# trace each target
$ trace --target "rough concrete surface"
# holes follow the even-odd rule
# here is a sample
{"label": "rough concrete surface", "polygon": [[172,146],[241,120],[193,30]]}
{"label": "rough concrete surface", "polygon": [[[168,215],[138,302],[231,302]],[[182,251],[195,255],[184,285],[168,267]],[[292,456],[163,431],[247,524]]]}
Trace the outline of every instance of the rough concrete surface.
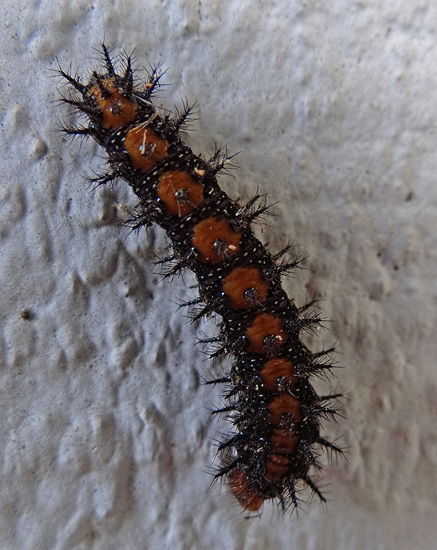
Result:
{"label": "rough concrete surface", "polygon": [[[0,80],[1,95],[0,280],[1,297],[0,546],[1,550],[74,549],[352,550],[433,550],[437,536],[437,344],[436,227],[437,205],[437,5],[429,0],[355,1],[240,0],[42,1],[5,0],[2,4]],[[346,390],[345,418],[323,430],[347,447],[347,461],[339,460],[324,471],[322,483],[330,501],[324,507],[314,500],[295,516],[267,504],[260,518],[247,520],[220,483],[210,487],[215,439],[230,427],[208,413],[221,403],[218,389],[202,386],[202,380],[228,367],[209,362],[195,340],[218,329],[213,319],[197,327],[189,324],[176,303],[196,295],[190,274],[163,283],[153,261],[168,254],[166,237],[158,229],[131,235],[117,220],[136,200],[123,183],[89,192],[84,176],[104,170],[104,153],[91,142],[70,142],[56,131],[59,119],[72,120],[67,110],[56,103],[62,84],[53,71],[59,66],[86,75],[96,64],[101,39],[135,53],[138,67],[157,61],[169,67],[160,100],[169,109],[183,98],[198,100],[198,118],[188,139],[195,151],[208,156],[217,142],[242,153],[237,158],[240,169],[220,182],[234,198],[248,199],[259,189],[277,203],[261,236],[276,251],[291,239],[308,258],[306,268],[286,281],[287,291],[299,305],[316,292],[325,316],[332,320],[313,347],[337,343],[340,365],[334,385]]]}

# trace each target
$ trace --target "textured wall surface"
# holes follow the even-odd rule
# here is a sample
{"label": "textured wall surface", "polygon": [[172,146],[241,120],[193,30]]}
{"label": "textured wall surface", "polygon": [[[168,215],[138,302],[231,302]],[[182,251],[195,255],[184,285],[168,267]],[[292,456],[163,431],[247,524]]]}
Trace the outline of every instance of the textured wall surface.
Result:
{"label": "textured wall surface", "polygon": [[[0,81],[1,95],[0,258],[1,321],[0,344],[1,407],[0,412],[0,549],[5,550],[67,549],[370,550],[435,549],[437,501],[437,308],[437,188],[437,9],[431,0],[355,1],[240,0],[40,1],[4,0],[2,7]],[[338,387],[346,389],[346,420],[327,426],[324,433],[342,437],[348,460],[335,463],[323,473],[329,504],[313,503],[294,516],[266,505],[260,518],[246,520],[223,486],[210,486],[215,437],[230,427],[208,413],[221,402],[218,390],[200,383],[227,366],[211,365],[195,338],[217,331],[214,319],[195,328],[178,310],[177,301],[195,296],[191,274],[163,283],[153,261],[167,254],[167,241],[159,229],[129,235],[116,219],[136,200],[123,183],[90,193],[83,177],[103,170],[104,154],[92,142],[70,144],[56,129],[60,118],[72,121],[67,111],[56,104],[61,84],[54,74],[57,63],[85,75],[97,62],[100,39],[136,53],[138,66],[161,61],[168,69],[161,101],[169,109],[183,97],[198,101],[198,116],[188,140],[196,152],[209,155],[217,142],[242,153],[237,158],[240,169],[220,182],[233,197],[248,200],[258,188],[278,204],[261,237],[276,251],[291,239],[308,258],[305,269],[286,282],[287,290],[299,305],[315,293],[322,298],[323,313],[332,321],[315,345],[337,343],[339,351]]]}

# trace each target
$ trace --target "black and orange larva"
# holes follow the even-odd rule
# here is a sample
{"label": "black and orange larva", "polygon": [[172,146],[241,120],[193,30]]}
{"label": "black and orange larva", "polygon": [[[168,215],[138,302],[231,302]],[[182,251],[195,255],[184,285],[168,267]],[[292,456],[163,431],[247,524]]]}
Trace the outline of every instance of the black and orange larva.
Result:
{"label": "black and orange larva", "polygon": [[123,74],[117,74],[106,45],[102,44],[105,73],[93,72],[87,85],[61,70],[61,74],[77,92],[61,99],[89,118],[89,126],[64,128],[67,134],[93,137],[107,151],[111,171],[91,181],[98,185],[123,178],[139,198],[139,213],[131,223],[138,228],[156,223],[163,227],[172,243],[176,265],[170,270],[172,275],[187,266],[197,277],[200,297],[195,302],[204,304],[200,316],[215,312],[223,318],[218,340],[222,346],[212,355],[233,354],[234,363],[228,376],[209,382],[228,384],[227,406],[217,411],[231,416],[236,431],[218,446],[224,465],[216,474],[216,478],[226,476],[232,492],[246,511],[258,511],[266,499],[279,499],[283,507],[297,504],[296,484],[305,484],[325,502],[322,493],[310,476],[310,468],[319,468],[317,446],[341,453],[339,448],[320,435],[320,419],[336,415],[337,409],[328,402],[339,395],[318,396],[309,381],[312,376],[329,371],[333,364],[328,355],[332,349],[311,353],[298,337],[302,331],[320,325],[321,319],[313,313],[306,314],[313,302],[298,309],[281,287],[281,275],[296,266],[299,260],[280,260],[284,252],[273,256],[254,235],[250,223],[267,209],[265,205],[255,206],[258,196],[243,207],[228,197],[218,186],[216,175],[230,159],[219,150],[209,162],[196,155],[181,141],[181,130],[192,109],[184,104],[184,111],[173,118],[152,104],[152,96],[161,76],[154,69],[146,84],[139,85],[134,80],[130,57],[125,57]]}

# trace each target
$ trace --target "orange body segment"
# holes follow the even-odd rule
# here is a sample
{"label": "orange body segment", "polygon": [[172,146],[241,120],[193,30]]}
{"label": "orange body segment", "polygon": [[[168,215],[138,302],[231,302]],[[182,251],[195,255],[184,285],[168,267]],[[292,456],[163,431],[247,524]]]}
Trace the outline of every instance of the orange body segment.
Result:
{"label": "orange body segment", "polygon": [[264,302],[267,296],[269,285],[262,277],[259,269],[250,267],[236,267],[224,279],[222,289],[229,298],[231,307],[235,309],[246,309]]}
{"label": "orange body segment", "polygon": [[215,264],[222,263],[238,252],[240,245],[241,237],[241,233],[236,232],[232,229],[227,221],[212,217],[203,220],[196,225],[193,232],[192,244],[199,254],[199,259],[202,263]]}
{"label": "orange body segment", "polygon": [[284,454],[288,454],[293,453],[299,441],[299,436],[291,430],[287,429],[276,429],[272,434],[270,438],[272,449],[275,453]]}
{"label": "orange body segment", "polygon": [[290,465],[289,459],[285,456],[276,454],[272,454],[269,458],[266,468],[266,474],[267,478],[276,483],[280,482],[287,473]]}
{"label": "orange body segment", "polygon": [[185,216],[191,212],[204,201],[203,190],[203,185],[194,181],[187,172],[177,171],[168,171],[162,175],[157,186],[157,195],[165,205],[169,215],[175,215],[181,217]]}
{"label": "orange body segment", "polygon": [[273,349],[283,344],[287,341],[288,336],[280,319],[274,315],[265,313],[257,315],[247,330],[245,334],[249,341],[248,351],[261,354],[265,354],[269,352],[269,349]]}
{"label": "orange body segment", "polygon": [[122,90],[116,87],[115,82],[113,78],[108,78],[98,83],[97,83],[89,90],[88,95],[94,100],[101,111],[103,116],[103,127],[107,129],[117,130],[125,124],[134,120],[137,113],[137,108],[135,103],[131,100],[125,97]]}
{"label": "orange body segment", "polygon": [[160,137],[150,128],[143,125],[139,125],[128,131],[125,140],[125,146],[134,167],[146,172],[152,169],[161,161],[166,157],[168,148],[168,142]]}
{"label": "orange body segment", "polygon": [[280,395],[282,396],[275,397],[269,405],[270,415],[270,420],[273,425],[279,425],[285,420],[286,425],[290,423],[295,424],[299,423],[301,420],[301,406],[299,401],[290,395]]}
{"label": "orange body segment", "polygon": [[232,492],[241,505],[247,510],[254,512],[260,509],[263,503],[263,499],[255,489],[250,487],[249,480],[246,474],[238,468],[233,470],[229,474],[228,481]]}
{"label": "orange body segment", "polygon": [[283,358],[274,358],[267,361],[260,372],[262,378],[266,389],[271,392],[280,391],[281,389],[278,384],[278,378],[283,379],[284,383],[289,386],[293,386],[298,381],[298,377],[294,373],[294,367],[292,362]]}

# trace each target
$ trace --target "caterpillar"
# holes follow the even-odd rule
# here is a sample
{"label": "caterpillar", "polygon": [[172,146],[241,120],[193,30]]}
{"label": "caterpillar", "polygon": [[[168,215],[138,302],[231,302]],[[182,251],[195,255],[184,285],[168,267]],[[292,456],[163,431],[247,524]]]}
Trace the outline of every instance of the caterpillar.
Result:
{"label": "caterpillar", "polygon": [[216,342],[219,347],[211,356],[232,355],[233,364],[228,375],[206,382],[212,384],[223,384],[227,387],[224,406],[215,412],[231,419],[235,430],[217,446],[223,464],[215,473],[215,479],[226,478],[231,492],[246,511],[257,512],[266,500],[275,499],[284,509],[298,506],[300,493],[306,487],[325,503],[326,499],[311,474],[320,467],[319,459],[320,449],[342,454],[341,448],[320,434],[322,420],[339,414],[335,401],[341,394],[318,395],[311,384],[311,378],[330,372],[334,362],[330,355],[334,348],[312,353],[301,339],[301,334],[322,325],[322,318],[312,310],[315,299],[298,308],[284,290],[281,283],[282,276],[299,265],[302,258],[285,256],[292,249],[289,245],[278,254],[273,254],[253,235],[252,222],[267,212],[268,206],[259,193],[244,206],[231,199],[218,185],[217,176],[232,159],[225,149],[217,149],[210,161],[198,156],[182,141],[182,133],[194,106],[186,104],[174,115],[153,104],[153,94],[159,86],[162,75],[156,67],[151,70],[144,84],[135,80],[131,56],[122,55],[122,70],[118,72],[106,45],[101,43],[103,72],[93,71],[87,84],[59,68],[59,73],[67,82],[71,93],[61,96],[61,101],[88,118],[88,126],[64,126],[62,131],[71,136],[92,137],[107,153],[110,170],[90,181],[97,186],[120,180],[126,181],[138,198],[137,214],[130,220],[130,226],[137,229],[157,224],[163,228],[171,241],[173,253],[166,261],[173,262],[165,276],[174,275],[189,267],[197,277],[199,297],[187,304],[201,307],[196,319],[213,314],[221,316],[219,336],[206,340]]}

